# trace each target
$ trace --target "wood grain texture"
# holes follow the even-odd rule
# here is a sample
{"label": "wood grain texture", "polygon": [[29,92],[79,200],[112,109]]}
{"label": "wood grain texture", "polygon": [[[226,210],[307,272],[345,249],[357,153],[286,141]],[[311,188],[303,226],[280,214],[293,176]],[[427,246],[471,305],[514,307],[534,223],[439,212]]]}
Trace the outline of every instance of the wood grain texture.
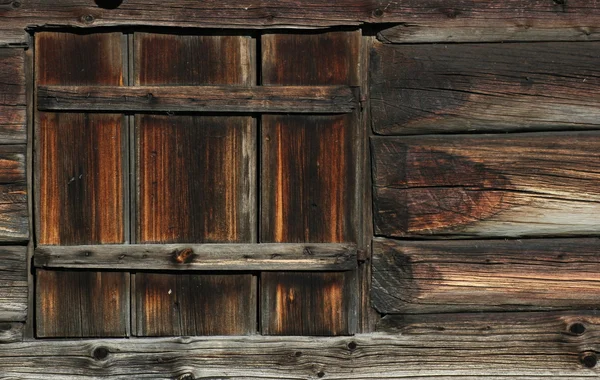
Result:
{"label": "wood grain texture", "polygon": [[510,44],[397,45],[375,44],[371,52],[371,103],[374,129],[376,133],[388,135],[486,131],[521,131],[579,129],[597,129],[600,125],[600,70],[600,43],[532,43]]}
{"label": "wood grain texture", "polygon": [[559,236],[597,234],[600,229],[600,189],[597,184],[600,179],[600,134],[596,132],[551,133],[397,138],[378,137],[372,138],[374,161],[374,202],[376,234],[395,237],[430,236],[474,237],[479,236]]}
{"label": "wood grain texture", "polygon": [[40,120],[38,141],[40,148],[36,162],[39,173],[39,226],[37,238],[39,244],[60,245],[95,244],[100,243],[119,243],[124,241],[123,205],[122,142],[122,116],[117,114],[39,113]]}
{"label": "wood grain texture", "polygon": [[379,238],[374,240],[372,300],[374,305],[380,313],[424,313],[478,311],[555,310],[595,308],[599,307],[600,274],[598,245],[600,240],[596,238],[578,239],[560,239],[457,241],[418,242],[400,241]]}
{"label": "wood grain texture", "polygon": [[351,329],[349,320],[353,311],[349,309],[352,302],[351,298],[355,296],[355,292],[350,281],[351,277],[345,272],[311,273],[285,272],[263,272],[261,276],[261,314],[262,334],[267,335],[348,335]]}
{"label": "wood grain texture", "polygon": [[25,145],[11,145],[9,146],[0,146],[0,241],[5,242],[25,242],[29,237],[29,230],[27,202]]}
{"label": "wood grain texture", "polygon": [[138,148],[137,159],[139,195],[137,214],[138,222],[137,243],[182,243],[253,242],[254,227],[253,222],[255,217],[254,178],[256,148],[254,141],[256,127],[251,117],[179,116],[138,115],[136,129]]}
{"label": "wood grain texture", "polygon": [[37,104],[39,110],[50,110],[71,111],[75,110],[147,112],[250,112],[273,113],[281,112],[298,113],[350,113],[356,108],[358,99],[354,97],[351,88],[344,86],[295,86],[273,87],[207,86],[135,86],[133,87],[52,86],[38,88]]}
{"label": "wood grain texture", "polygon": [[157,0],[115,2],[102,7],[102,2],[91,2],[80,0],[62,0],[59,4],[49,0],[31,0],[19,2],[19,6],[13,6],[14,1],[4,0],[0,6],[0,16],[5,21],[0,28],[0,45],[25,44],[25,26],[67,26],[84,27],[146,25],[192,27],[257,28],[307,28],[356,25],[378,23],[400,23],[404,28],[381,35],[385,38],[401,42],[429,42],[498,40],[593,40],[599,38],[600,7],[597,0],[569,0],[567,4],[563,2],[526,0],[509,0],[499,3],[490,3],[484,0],[407,0],[400,2],[392,2],[385,0],[338,0],[334,2],[323,2],[319,0],[266,0],[259,3],[245,4],[235,0],[197,2],[192,0],[181,0],[167,3]]}
{"label": "wood grain texture", "polygon": [[[238,337],[135,339],[37,341],[0,345],[0,370],[8,379],[131,379],[217,378],[272,379],[398,379],[405,378],[413,380],[505,380],[509,379],[532,380],[571,380],[598,379],[599,368],[586,368],[579,360],[583,352],[598,352],[598,318],[585,317],[587,331],[579,337],[555,328],[561,328],[560,323],[546,323],[549,329],[523,332],[516,323],[512,334],[504,335],[485,330],[465,329],[465,334],[441,335],[434,322],[429,329],[417,325],[424,333],[363,335],[337,338],[293,337]],[[410,325],[403,330],[411,330]]]}
{"label": "wood grain texture", "polygon": [[58,271],[36,270],[36,333],[38,338],[55,337],[122,337],[128,335],[129,313],[129,274],[121,272],[94,272],[72,271],[68,272]]}
{"label": "wood grain texture", "polygon": [[[0,249],[0,322],[8,322],[25,321],[27,314],[27,302],[28,290],[26,264],[27,253],[26,252],[26,247],[16,246],[2,246]],[[2,341],[2,336],[12,336],[12,327],[6,330],[10,332],[0,333],[0,341]]]}
{"label": "wood grain texture", "polygon": [[256,283],[251,274],[233,275],[209,275],[137,273],[135,277],[137,320],[137,336],[219,335],[246,335],[256,332]]}
{"label": "wood grain texture", "polygon": [[26,143],[26,97],[25,74],[25,55],[22,49],[0,49],[0,143],[7,144],[22,143]]}
{"label": "wood grain texture", "polygon": [[46,268],[73,268],[135,270],[208,270],[214,271],[253,270],[290,270],[305,271],[328,270],[348,270],[357,267],[357,253],[355,244],[296,244],[287,243],[283,244],[212,244],[190,245],[177,244],[157,245],[145,245],[57,246],[37,246],[35,253],[35,266]]}
{"label": "wood grain texture", "polygon": [[12,343],[17,342],[21,342],[23,339],[23,334],[24,324],[17,322],[5,322],[0,324],[0,344]]}

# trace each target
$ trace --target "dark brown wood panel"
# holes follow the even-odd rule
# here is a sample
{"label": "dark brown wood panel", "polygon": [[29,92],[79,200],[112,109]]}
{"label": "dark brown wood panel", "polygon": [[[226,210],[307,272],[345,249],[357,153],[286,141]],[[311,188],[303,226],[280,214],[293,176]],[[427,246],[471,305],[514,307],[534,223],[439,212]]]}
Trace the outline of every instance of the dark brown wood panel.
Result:
{"label": "dark brown wood panel", "polygon": [[135,276],[137,319],[137,336],[217,335],[242,335],[251,334],[256,331],[256,283],[251,274],[209,275],[138,273]]}
{"label": "dark brown wood panel", "polygon": [[37,337],[120,337],[128,335],[129,315],[129,274],[121,272],[71,272],[36,270],[36,325]]}
{"label": "dark brown wood panel", "polygon": [[[0,322],[4,322],[25,321],[27,314],[27,305],[28,289],[26,263],[27,259],[27,247],[16,247],[2,246],[0,249]],[[0,333],[0,343],[3,337],[6,333]]]}
{"label": "dark brown wood panel", "polygon": [[345,335],[351,333],[352,315],[355,311],[351,308],[353,304],[352,297],[356,296],[353,287],[351,272],[307,273],[290,272],[263,272],[261,276],[261,316],[262,334],[269,335]]}
{"label": "dark brown wood panel", "polygon": [[178,86],[134,86],[130,87],[106,86],[59,86],[39,87],[37,93],[37,105],[40,110],[80,111],[85,110],[103,111],[156,112],[252,112],[331,113],[348,113],[356,109],[358,102],[349,86],[283,86],[279,87],[258,86],[252,87],[230,86]]}
{"label": "dark brown wood panel", "polygon": [[122,138],[122,116],[114,114],[94,114],[40,113],[39,118],[39,152],[37,158],[39,177],[39,228],[37,238],[39,244],[59,245],[109,243],[119,243],[124,241],[123,209]]}
{"label": "dark brown wood panel", "polygon": [[596,129],[600,128],[600,43],[556,43],[417,45],[397,45],[375,44],[371,52],[371,105],[373,127],[376,133],[389,135],[489,131]]}
{"label": "dark brown wood panel", "polygon": [[25,74],[25,55],[22,49],[0,49],[0,143],[26,143],[26,97]]}
{"label": "dark brown wood panel", "polygon": [[464,237],[487,236],[562,236],[598,234],[600,227],[600,136],[599,132],[557,132],[547,133],[401,138],[377,137],[372,139],[374,162],[374,205],[376,234],[396,237],[419,236],[445,236]]}
{"label": "dark brown wood panel", "polygon": [[135,33],[135,62],[134,85],[254,85],[256,72],[254,54],[255,42],[251,37],[242,35],[186,35],[143,33]]}
{"label": "dark brown wood panel", "polygon": [[255,128],[254,119],[246,117],[179,116],[138,115],[136,128],[138,148],[137,160],[139,184],[138,217],[138,243],[169,243],[252,242],[255,216],[254,197]]}
{"label": "dark brown wood panel", "polygon": [[392,35],[386,34],[387,38],[402,42],[428,42],[490,40],[588,40],[600,38],[597,27],[600,23],[600,6],[597,0],[542,1],[532,0],[508,0],[501,2],[462,0],[408,0],[397,2],[386,0],[337,0],[333,2],[324,2],[320,0],[264,0],[259,3],[241,3],[237,0],[182,1],[166,2],[157,0],[143,1],[101,1],[63,0],[59,3],[47,0],[10,1],[6,0],[0,4],[0,16],[4,21],[0,28],[0,45],[26,43],[25,31],[26,26],[54,25],[84,27],[146,25],[190,27],[265,28],[306,28],[384,23],[399,23],[403,27]]}
{"label": "dark brown wood panel", "polygon": [[323,116],[265,115],[262,119],[262,217],[261,242],[343,242],[354,241],[356,234],[356,225],[354,217],[354,156],[352,128],[354,115]]}
{"label": "dark brown wood panel", "polygon": [[372,301],[380,313],[424,313],[437,312],[542,310],[595,309],[600,305],[598,294],[600,290],[599,238],[569,239],[556,239],[460,241],[397,241],[379,238],[374,241]]}
{"label": "dark brown wood panel", "polygon": [[144,245],[132,244],[124,245],[38,246],[35,250],[35,266],[46,268],[70,268],[140,270],[206,270],[217,271],[282,270],[312,271],[325,270],[349,270],[357,267],[357,249],[355,244],[314,243],[302,244],[224,244],[176,244]]}

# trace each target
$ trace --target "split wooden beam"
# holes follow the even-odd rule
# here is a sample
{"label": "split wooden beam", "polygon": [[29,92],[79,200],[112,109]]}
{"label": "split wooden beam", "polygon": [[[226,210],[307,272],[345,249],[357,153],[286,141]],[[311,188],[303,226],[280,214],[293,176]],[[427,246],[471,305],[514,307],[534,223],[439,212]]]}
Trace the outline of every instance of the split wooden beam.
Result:
{"label": "split wooden beam", "polygon": [[350,86],[261,86],[251,87],[231,86],[134,86],[130,87],[116,86],[42,86],[38,88],[38,109],[45,111],[93,111],[132,112],[247,112],[275,113],[279,112],[294,113],[351,113],[357,106],[357,100]]}

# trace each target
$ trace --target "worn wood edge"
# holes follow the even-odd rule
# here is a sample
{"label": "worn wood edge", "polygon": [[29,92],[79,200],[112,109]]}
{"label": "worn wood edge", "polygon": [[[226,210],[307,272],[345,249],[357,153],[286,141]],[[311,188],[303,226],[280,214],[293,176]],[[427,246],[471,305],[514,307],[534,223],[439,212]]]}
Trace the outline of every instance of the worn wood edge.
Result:
{"label": "worn wood edge", "polygon": [[3,344],[16,342],[20,342],[23,340],[24,330],[24,324],[17,322],[9,322],[5,323],[0,323],[0,344]]}
{"label": "worn wood edge", "polygon": [[125,245],[48,246],[37,246],[34,256],[34,266],[44,268],[143,270],[273,270],[317,271],[324,270],[351,270],[356,268],[357,249],[355,244],[340,243],[284,244],[189,244],[145,245],[141,244]]}
{"label": "worn wood edge", "polygon": [[351,88],[347,86],[257,86],[253,87],[235,86],[133,86],[129,87],[111,86],[40,86],[37,90],[37,104],[39,110],[50,111],[97,111],[158,112],[259,112],[263,113],[276,112],[309,113],[348,113],[356,109],[357,102]]}
{"label": "worn wood edge", "polygon": [[599,369],[586,367],[580,362],[585,355],[595,356],[598,349],[597,341],[588,341],[580,336],[562,335],[552,332],[530,336],[516,328],[514,337],[519,339],[514,343],[501,334],[496,335],[482,329],[470,335],[449,334],[438,340],[439,330],[421,327],[422,333],[404,334],[374,334],[340,338],[290,337],[273,337],[255,336],[234,338],[228,337],[191,338],[187,337],[150,339],[140,338],[120,339],[66,340],[46,340],[0,345],[0,371],[7,378],[31,379],[104,378],[119,379],[140,378],[163,379],[211,378],[278,379],[364,379],[409,378],[413,380],[440,379],[505,379],[509,378],[530,379],[582,379],[597,378]]}

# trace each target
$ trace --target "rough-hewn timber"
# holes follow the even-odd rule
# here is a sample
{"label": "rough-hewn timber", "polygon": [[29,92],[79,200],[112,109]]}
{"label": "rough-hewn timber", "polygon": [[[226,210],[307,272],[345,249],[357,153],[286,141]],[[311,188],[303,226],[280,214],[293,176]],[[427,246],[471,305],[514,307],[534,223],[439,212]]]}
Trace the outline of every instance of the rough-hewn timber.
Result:
{"label": "rough-hewn timber", "polygon": [[599,129],[600,123],[600,42],[578,42],[570,43],[474,44],[457,44],[397,45],[375,44],[371,52],[371,100],[373,129],[380,134],[393,135],[487,131]]}
{"label": "rough-hewn timber", "polygon": [[79,246],[37,246],[35,254],[35,266],[47,268],[77,268],[145,270],[280,270],[306,271],[327,270],[346,270],[355,268],[357,264],[356,257],[357,253],[355,244],[249,244],[155,245],[101,245]]}
{"label": "rough-hewn timber", "polygon": [[[464,334],[440,334],[438,322],[432,323],[429,329],[417,322],[418,333],[387,335],[362,335],[340,338],[285,337],[223,337],[68,341],[41,341],[0,345],[0,371],[7,379],[84,379],[93,378],[130,379],[242,378],[247,379],[354,379],[469,380],[506,380],[510,379],[531,380],[563,379],[567,380],[598,379],[598,367],[588,368],[580,361],[587,356],[589,365],[600,348],[598,344],[598,318],[585,317],[586,333],[577,335],[561,329],[560,323],[545,324],[542,329],[531,326],[531,331],[525,331],[518,325],[502,327],[503,334],[494,334],[495,324],[485,322],[485,317],[472,324],[481,327],[465,329]],[[403,331],[415,330],[408,326]]]}
{"label": "rough-hewn timber", "polygon": [[22,341],[23,337],[23,333],[24,325],[23,323],[15,322],[0,322],[0,344],[18,342]]}
{"label": "rough-hewn timber", "polygon": [[600,307],[599,293],[600,289],[600,239],[560,239],[457,241],[414,242],[379,239],[374,240],[372,300],[377,310],[383,313],[415,313],[473,311],[495,311],[577,309],[594,309]]}
{"label": "rough-hewn timber", "polygon": [[25,143],[26,139],[26,100],[25,71],[24,67],[25,61],[25,55],[22,49],[0,49],[0,143]]}
{"label": "rough-hewn timber", "polygon": [[151,86],[119,87],[112,86],[84,87],[53,86],[38,88],[38,110],[69,111],[77,110],[98,111],[135,111],[194,112],[252,112],[271,113],[276,112],[299,113],[350,113],[356,108],[357,100],[348,86],[288,86],[268,87],[216,86],[171,86],[167,87]]}
{"label": "rough-hewn timber", "polygon": [[559,236],[597,234],[600,230],[600,141],[600,132],[557,132],[524,134],[412,137],[373,137],[372,142],[374,161],[374,206],[376,234],[398,237],[417,236],[461,236],[465,237],[486,236]]}
{"label": "rough-hewn timber", "polygon": [[[28,288],[26,266],[26,260],[27,250],[25,246],[14,247],[2,246],[0,249],[0,322],[4,322],[25,321],[27,313],[27,304]],[[11,333],[2,332],[0,335],[0,342],[5,334],[14,335]]]}
{"label": "rough-hewn timber", "polygon": [[26,241],[29,237],[29,230],[27,204],[26,177],[25,145],[8,145],[6,146],[0,146],[0,241],[5,242],[21,242]]}
{"label": "rough-hewn timber", "polygon": [[0,30],[0,44],[5,45],[26,43],[24,28],[40,26],[71,26],[80,27],[146,25],[196,27],[271,28],[320,27],[358,25],[366,23],[400,23],[402,28],[380,34],[380,38],[404,42],[415,42],[501,40],[587,40],[600,38],[597,26],[600,22],[600,6],[598,0],[542,0],[509,0],[491,3],[484,0],[411,0],[399,1],[377,0],[340,0],[333,2],[325,2],[318,0],[264,0],[259,3],[246,3],[235,0],[197,2],[192,0],[182,0],[171,2],[157,1],[132,1],[108,0],[96,1],[74,0],[38,0],[16,1],[5,0],[0,3],[0,16],[3,20]]}

